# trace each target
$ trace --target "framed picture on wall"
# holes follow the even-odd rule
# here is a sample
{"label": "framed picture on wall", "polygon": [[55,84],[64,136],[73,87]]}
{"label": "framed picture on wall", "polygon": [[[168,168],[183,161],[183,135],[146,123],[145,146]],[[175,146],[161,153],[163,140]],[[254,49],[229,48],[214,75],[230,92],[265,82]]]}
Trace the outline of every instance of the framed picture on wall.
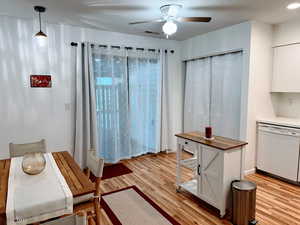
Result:
{"label": "framed picture on wall", "polygon": [[30,75],[30,83],[32,88],[51,88],[52,86],[51,75]]}

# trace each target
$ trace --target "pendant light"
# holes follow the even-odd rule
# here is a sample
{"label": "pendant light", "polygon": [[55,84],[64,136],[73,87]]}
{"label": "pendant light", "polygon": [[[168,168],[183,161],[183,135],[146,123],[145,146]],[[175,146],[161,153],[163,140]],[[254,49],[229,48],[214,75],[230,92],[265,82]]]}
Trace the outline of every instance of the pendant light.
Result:
{"label": "pendant light", "polygon": [[38,33],[35,34],[35,38],[38,44],[38,45],[42,47],[46,45],[47,39],[47,35],[42,31],[41,22],[41,13],[44,13],[46,10],[46,8],[42,6],[34,6],[34,10],[39,13],[39,29],[40,29]]}

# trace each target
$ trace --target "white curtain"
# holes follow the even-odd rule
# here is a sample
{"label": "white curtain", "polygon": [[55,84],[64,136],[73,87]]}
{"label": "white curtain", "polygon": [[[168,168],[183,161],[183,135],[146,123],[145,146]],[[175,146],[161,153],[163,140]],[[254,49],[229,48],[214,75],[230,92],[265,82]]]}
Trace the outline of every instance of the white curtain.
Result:
{"label": "white curtain", "polygon": [[114,163],[120,160],[131,156],[129,121],[128,98],[128,85],[127,62],[126,50],[123,48],[118,49],[114,48],[103,48],[95,46],[93,49],[93,59],[95,78],[97,109],[97,126],[99,133],[99,140],[100,146],[99,150],[100,156],[104,158],[106,162]]}
{"label": "white curtain", "polygon": [[237,52],[216,56],[208,57],[201,59],[186,62],[186,74],[184,112],[184,131],[186,132],[199,130],[204,131],[204,126],[212,126],[214,135],[224,136],[231,138],[239,138],[240,130],[241,93],[242,58],[242,52]]}
{"label": "white curtain", "polygon": [[143,51],[138,50],[136,51],[130,51],[128,56],[129,94],[130,124],[130,131],[131,155],[135,156],[147,153],[154,153],[160,151],[160,140],[161,118],[161,80],[160,57],[159,53],[155,52]]}
{"label": "white curtain", "polygon": [[203,131],[205,127],[209,125],[210,107],[210,94],[211,72],[211,65],[210,58],[204,58],[198,60],[188,61],[186,64],[186,82],[185,89],[184,112],[184,131],[187,132],[200,130]]}
{"label": "white curtain", "polygon": [[122,159],[129,158],[151,152],[157,152],[160,148],[160,120],[161,90],[160,62],[159,53],[137,50],[128,50],[124,48],[103,48],[95,46],[93,49],[93,61],[95,78],[96,92],[98,130],[100,147],[99,152],[106,162],[114,163]]}
{"label": "white curtain", "polygon": [[167,150],[172,149],[171,145],[173,133],[172,135],[171,131],[171,126],[170,109],[171,111],[170,104],[171,106],[170,99],[171,95],[170,90],[171,89],[169,85],[171,81],[171,77],[169,75],[169,63],[170,57],[167,51],[161,50],[161,55],[160,57],[161,63],[162,89],[161,87],[162,93],[162,102],[161,106],[162,108],[161,113],[162,111],[161,118],[161,150]]}
{"label": "white curtain", "polygon": [[181,65],[177,63],[180,62],[180,56],[175,52],[168,51],[164,49],[160,49],[161,54],[160,58],[161,64],[162,87],[161,122],[161,150],[163,151],[167,150],[168,151],[176,150],[177,141],[174,134],[182,132],[183,118],[183,112],[182,114],[183,104],[182,106],[184,93],[183,92],[183,86],[184,81],[181,73]]}
{"label": "white curtain", "polygon": [[78,164],[83,168],[86,166],[86,161],[87,151],[93,149],[98,150],[98,138],[97,128],[95,92],[94,74],[93,70],[91,45],[88,43],[79,43],[76,49],[76,75],[75,73],[76,81],[76,86],[75,109],[75,138],[74,157]]}
{"label": "white curtain", "polygon": [[212,71],[211,106],[211,125],[214,130],[214,134],[223,136],[231,138],[240,138],[240,124],[241,102],[241,89],[242,67],[242,52],[236,52],[238,53],[233,53],[216,56],[212,57]]}

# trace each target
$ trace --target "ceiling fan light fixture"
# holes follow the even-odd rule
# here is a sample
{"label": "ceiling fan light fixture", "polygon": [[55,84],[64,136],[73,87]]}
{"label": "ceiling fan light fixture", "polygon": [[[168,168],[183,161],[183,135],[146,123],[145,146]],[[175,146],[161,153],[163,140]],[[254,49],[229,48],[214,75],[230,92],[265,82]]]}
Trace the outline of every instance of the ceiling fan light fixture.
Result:
{"label": "ceiling fan light fixture", "polygon": [[287,9],[292,10],[300,8],[300,3],[298,2],[293,2],[295,3],[290,3],[287,7]]}
{"label": "ceiling fan light fixture", "polygon": [[169,12],[168,13],[170,17],[176,17],[178,14],[181,7],[180,5],[174,5],[169,8]]}
{"label": "ceiling fan light fixture", "polygon": [[179,11],[182,7],[182,5],[176,4],[167,4],[169,5],[164,5],[160,7],[160,10],[162,14],[165,18],[169,18],[171,17],[176,18],[178,15]]}
{"label": "ceiling fan light fixture", "polygon": [[171,20],[172,21],[168,21],[163,25],[162,29],[164,33],[168,36],[172,35],[177,32],[177,24],[175,23]]}

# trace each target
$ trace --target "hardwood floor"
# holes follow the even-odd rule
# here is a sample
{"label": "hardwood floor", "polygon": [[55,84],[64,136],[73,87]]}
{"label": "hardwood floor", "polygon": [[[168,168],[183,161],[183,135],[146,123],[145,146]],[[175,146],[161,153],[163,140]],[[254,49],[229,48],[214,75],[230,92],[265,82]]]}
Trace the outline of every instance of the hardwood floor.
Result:
{"label": "hardwood floor", "polygon": [[[104,193],[133,185],[137,186],[163,209],[176,219],[181,225],[202,225],[231,224],[227,219],[219,219],[216,212],[203,206],[203,204],[188,194],[184,193],[177,193],[175,189],[175,171],[176,161],[174,153],[165,154],[164,152],[156,155],[147,155],[128,160],[122,162],[131,169],[133,173],[109,179],[102,181],[101,188],[101,193]],[[258,184],[257,195],[257,208],[256,217],[260,225],[293,225],[300,224],[300,187],[292,185],[262,175],[254,174],[246,177]],[[102,225],[112,225],[102,208],[101,215]],[[187,168],[183,174],[183,179],[188,179],[193,175]],[[185,157],[189,156],[186,153]]]}

